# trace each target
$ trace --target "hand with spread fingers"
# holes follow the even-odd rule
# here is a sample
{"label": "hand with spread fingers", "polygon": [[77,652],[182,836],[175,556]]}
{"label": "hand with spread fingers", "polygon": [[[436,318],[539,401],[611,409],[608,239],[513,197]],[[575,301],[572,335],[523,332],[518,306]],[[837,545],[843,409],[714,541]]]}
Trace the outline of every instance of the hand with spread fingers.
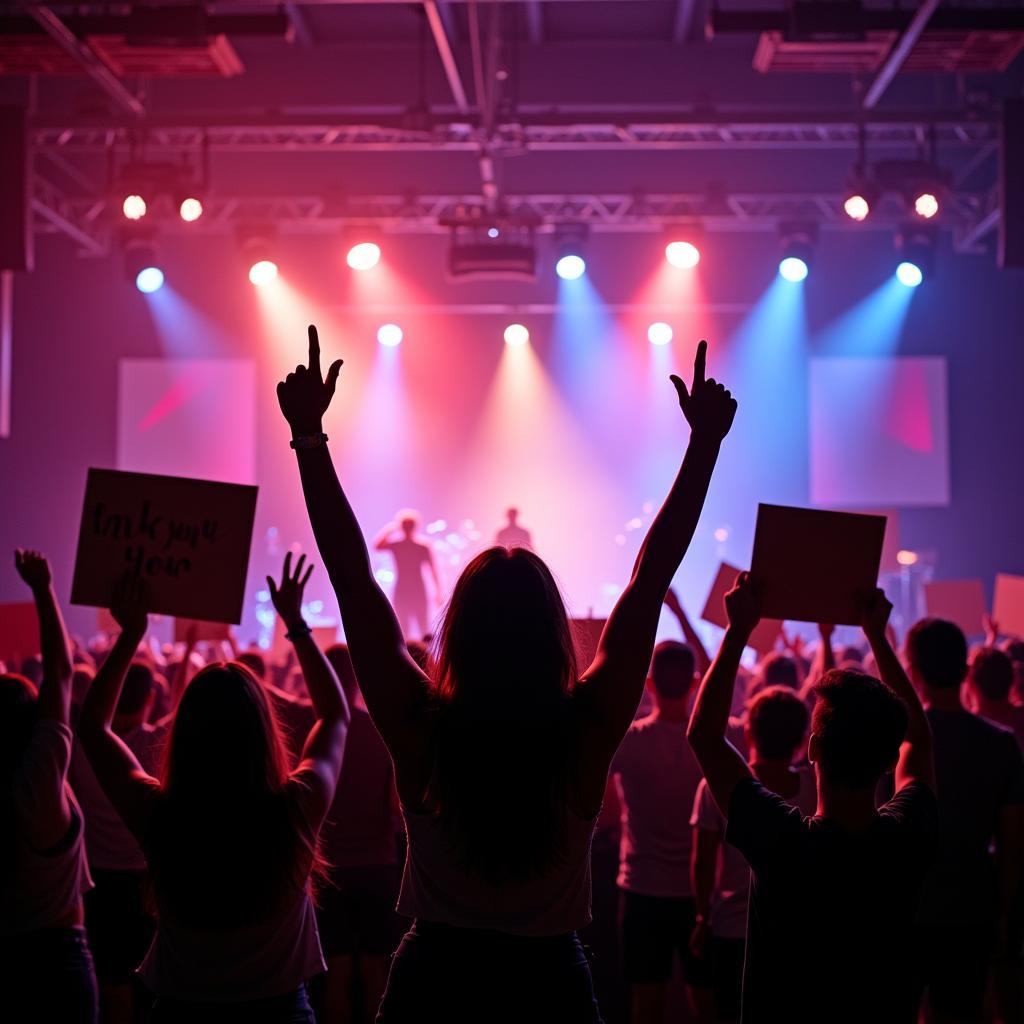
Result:
{"label": "hand with spread fingers", "polygon": [[292,553],[288,552],[285,556],[281,582],[277,585],[272,577],[267,577],[272,603],[283,621],[289,630],[303,624],[302,611],[302,600],[305,586],[312,573],[314,566],[305,567],[306,555],[300,555],[293,573],[292,568]]}

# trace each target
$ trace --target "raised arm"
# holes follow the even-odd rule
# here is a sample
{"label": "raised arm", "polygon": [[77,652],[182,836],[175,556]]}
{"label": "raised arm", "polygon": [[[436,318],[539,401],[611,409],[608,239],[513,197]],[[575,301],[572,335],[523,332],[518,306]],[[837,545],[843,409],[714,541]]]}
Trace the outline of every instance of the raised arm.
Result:
{"label": "raised arm", "polygon": [[391,539],[397,526],[393,522],[388,524],[385,528],[378,533],[373,542],[373,549],[380,552],[391,550],[393,545]]}
{"label": "raised arm", "polygon": [[705,674],[710,666],[710,658],[701,639],[693,627],[685,611],[674,590],[670,588],[665,595],[664,603],[677,620],[682,631],[685,641],[694,654],[696,671],[701,677]]}
{"label": "raised arm", "polygon": [[734,685],[743,652],[760,617],[756,596],[748,573],[741,573],[734,588],[725,595],[725,602],[729,623],[719,651],[708,673],[702,681],[688,727],[687,738],[707,781],[711,794],[723,815],[728,817],[730,800],[735,786],[751,774],[746,761],[726,737]]}
{"label": "raised arm", "polygon": [[908,726],[906,738],[901,748],[895,774],[895,787],[897,792],[910,782],[920,781],[935,789],[935,773],[930,725],[920,700],[887,636],[887,624],[893,607],[881,589],[876,589],[866,604],[862,626],[871,648],[882,682],[905,702],[908,714]]}
{"label": "raised arm", "polygon": [[350,713],[346,698],[330,662],[313,639],[311,630],[302,617],[302,598],[305,586],[313,570],[312,564],[304,571],[305,555],[300,556],[293,573],[291,563],[291,551],[285,557],[281,583],[277,585],[271,577],[266,577],[272,600],[287,629],[286,635],[292,642],[317,718],[306,739],[297,772],[310,772],[316,778],[324,815],[330,806],[341,766]]}
{"label": "raised arm", "polygon": [[398,620],[373,575],[365,539],[335,471],[322,429],[322,418],[333,396],[343,361],[334,361],[324,379],[321,372],[319,340],[315,326],[309,327],[309,367],[299,365],[277,388],[280,406],[292,432],[306,505],[316,542],[337,597],[353,663],[367,707],[381,735],[394,755],[417,736],[421,709],[428,692],[428,680],[409,656]]}
{"label": "raised arm", "polygon": [[103,790],[129,829],[138,837],[144,832],[150,800],[159,784],[143,768],[132,751],[113,730],[113,722],[126,673],[147,630],[148,618],[144,608],[141,584],[138,579],[122,580],[111,613],[122,630],[95,677],[83,703],[78,725],[78,733],[89,762]]}
{"label": "raised arm", "polygon": [[732,425],[737,405],[723,385],[705,377],[706,341],[699,342],[690,390],[677,375],[670,377],[678,393],[681,408],[691,428],[689,443],[677,476],[669,494],[655,518],[642,545],[630,579],[607,621],[594,661],[583,676],[583,698],[593,714],[594,761],[607,763],[632,719],[640,699],[651,658],[662,602],[696,529],[722,440]]}
{"label": "raised arm", "polygon": [[53,587],[51,570],[47,559],[39,551],[16,549],[15,563],[18,573],[31,590],[37,613],[40,633],[40,648],[43,665],[43,676],[38,696],[37,713],[39,718],[69,725],[70,719],[71,684],[73,669],[70,643]]}

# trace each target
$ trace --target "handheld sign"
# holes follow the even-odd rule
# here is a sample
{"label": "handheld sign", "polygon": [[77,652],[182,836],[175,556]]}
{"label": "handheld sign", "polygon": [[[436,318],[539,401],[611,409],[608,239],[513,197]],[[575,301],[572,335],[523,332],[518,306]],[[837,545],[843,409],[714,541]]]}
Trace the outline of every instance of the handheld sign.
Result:
{"label": "handheld sign", "polygon": [[20,672],[22,661],[40,653],[40,637],[35,602],[0,603],[0,661],[4,662],[9,672]]}
{"label": "handheld sign", "polygon": [[996,575],[992,617],[999,627],[1002,634],[1024,639],[1024,577],[1000,573]]}
{"label": "handheld sign", "polygon": [[[707,598],[701,617],[705,621],[722,628],[727,628],[729,623],[725,607],[725,594],[734,587],[741,570],[734,566],[722,562]],[[762,618],[750,637],[747,645],[760,656],[773,651],[783,627],[783,620]]]}
{"label": "handheld sign", "polygon": [[759,589],[762,615],[775,618],[840,625],[860,624],[863,603],[877,585],[886,522],[884,517],[760,504],[756,526],[751,571],[752,580]]}
{"label": "handheld sign", "polygon": [[255,487],[184,478],[89,469],[71,595],[72,603],[109,607],[117,581],[128,571],[144,579],[148,611],[215,622],[239,623],[241,617],[257,491]]}
{"label": "handheld sign", "polygon": [[986,606],[981,580],[931,581],[924,585],[925,604],[928,616],[947,620],[957,624],[967,637],[984,633],[984,617],[986,613]]}

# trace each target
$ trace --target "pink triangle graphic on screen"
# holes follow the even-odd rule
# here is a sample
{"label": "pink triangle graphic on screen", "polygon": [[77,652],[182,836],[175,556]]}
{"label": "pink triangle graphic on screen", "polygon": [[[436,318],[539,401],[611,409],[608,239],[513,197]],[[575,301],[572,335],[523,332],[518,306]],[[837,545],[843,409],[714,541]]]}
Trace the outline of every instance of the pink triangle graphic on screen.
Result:
{"label": "pink triangle graphic on screen", "polygon": [[885,428],[887,433],[901,444],[910,450],[926,454],[933,451],[934,445],[927,375],[923,366],[903,364],[900,368],[889,396]]}
{"label": "pink triangle graphic on screen", "polygon": [[140,433],[148,430],[179,409],[207,387],[209,382],[203,380],[199,374],[187,373],[177,379],[150,408],[139,424]]}

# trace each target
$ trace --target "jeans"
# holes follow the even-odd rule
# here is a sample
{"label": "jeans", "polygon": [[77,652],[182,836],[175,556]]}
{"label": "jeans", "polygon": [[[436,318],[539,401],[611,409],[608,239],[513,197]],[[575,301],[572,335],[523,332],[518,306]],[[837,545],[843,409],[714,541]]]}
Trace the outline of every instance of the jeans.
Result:
{"label": "jeans", "polygon": [[406,934],[392,960],[387,987],[378,1013],[377,1024],[399,1024],[428,1021],[527,1024],[603,1024],[594,993],[589,963],[576,933],[545,937],[523,937],[493,931],[464,929],[417,920]]}
{"label": "jeans", "polygon": [[27,1022],[59,1021],[63,1024],[96,1024],[98,1017],[98,993],[93,961],[84,927],[44,929],[0,940],[0,989],[3,993],[5,1013],[10,1012],[9,1020]]}
{"label": "jeans", "polygon": [[149,1020],[151,1024],[316,1024],[316,1019],[308,1000],[305,984],[280,996],[241,1002],[213,1002],[182,1000],[169,997],[159,997],[155,1000]]}

